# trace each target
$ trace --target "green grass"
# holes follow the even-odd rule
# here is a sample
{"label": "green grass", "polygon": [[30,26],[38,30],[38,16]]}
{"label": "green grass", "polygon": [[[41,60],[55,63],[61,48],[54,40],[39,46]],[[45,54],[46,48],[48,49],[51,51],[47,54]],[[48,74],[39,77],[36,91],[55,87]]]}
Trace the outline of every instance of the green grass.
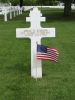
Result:
{"label": "green grass", "polygon": [[16,28],[27,27],[29,27],[29,23],[26,23],[25,18],[27,15],[28,17],[29,12],[22,13],[24,14],[20,16],[18,16],[12,20],[8,20],[8,22],[4,22],[2,16],[0,16],[0,100],[75,100],[75,11],[72,12],[72,16],[68,18],[63,17],[63,11],[61,10],[56,9],[56,10],[43,9],[42,12],[43,12],[43,16],[46,16],[47,17],[46,22],[42,23],[42,26],[45,27],[55,27],[56,29],[56,38],[48,38],[42,39],[42,44],[47,45],[51,47],[57,48],[60,54],[58,63],[53,63],[49,61],[43,61],[43,78],[36,81],[35,79],[31,78],[30,73],[31,64],[30,59],[30,47],[31,49],[30,40],[28,39],[16,39]]}

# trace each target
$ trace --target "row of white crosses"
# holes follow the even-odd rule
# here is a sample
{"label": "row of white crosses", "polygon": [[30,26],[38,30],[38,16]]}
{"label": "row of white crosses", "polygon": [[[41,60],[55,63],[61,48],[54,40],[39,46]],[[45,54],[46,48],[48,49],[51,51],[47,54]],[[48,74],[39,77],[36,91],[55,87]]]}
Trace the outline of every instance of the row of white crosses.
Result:
{"label": "row of white crosses", "polygon": [[[10,14],[10,18],[11,20],[13,16],[16,17],[14,16],[22,14],[22,8],[21,8],[18,6],[10,6],[6,7],[0,7],[0,15],[4,15],[4,21],[5,21],[9,20],[7,18],[9,13]],[[13,15],[13,14],[14,14],[15,15]]]}
{"label": "row of white crosses", "polygon": [[41,26],[41,22],[45,21],[45,17],[42,17],[42,13],[38,10],[39,9],[35,7],[31,12],[30,10],[30,14],[29,17],[26,17],[26,21],[29,22],[30,22],[31,26],[30,28],[17,28],[16,31],[16,37],[19,38],[30,38],[31,40],[31,77],[38,79],[36,78],[42,78],[42,63],[40,59],[39,61],[36,57],[37,51],[37,43],[40,44],[41,44],[41,39],[47,37],[55,37],[55,28],[42,28]]}

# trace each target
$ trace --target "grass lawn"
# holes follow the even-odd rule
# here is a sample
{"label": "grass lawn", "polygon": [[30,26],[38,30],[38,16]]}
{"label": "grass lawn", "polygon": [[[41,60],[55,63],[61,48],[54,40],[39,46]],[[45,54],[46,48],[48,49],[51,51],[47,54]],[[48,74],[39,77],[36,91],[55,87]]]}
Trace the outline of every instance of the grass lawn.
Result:
{"label": "grass lawn", "polygon": [[31,49],[30,40],[28,39],[16,39],[16,28],[30,27],[29,26],[31,25],[28,23],[26,23],[25,18],[27,16],[29,16],[29,12],[22,13],[24,14],[16,17],[11,20],[8,20],[8,22],[4,22],[2,16],[0,16],[0,100],[75,100],[75,11],[72,12],[72,16],[68,18],[63,17],[63,11],[61,10],[56,9],[52,10],[48,9],[43,9],[42,11],[44,16],[47,18],[46,22],[42,23],[42,26],[45,27],[55,27],[56,29],[56,37],[54,38],[48,38],[42,39],[42,44],[47,45],[51,47],[57,48],[60,54],[58,63],[54,63],[49,61],[43,61],[43,78],[36,81],[35,79],[31,78],[30,73],[31,64],[30,59],[30,47]]}

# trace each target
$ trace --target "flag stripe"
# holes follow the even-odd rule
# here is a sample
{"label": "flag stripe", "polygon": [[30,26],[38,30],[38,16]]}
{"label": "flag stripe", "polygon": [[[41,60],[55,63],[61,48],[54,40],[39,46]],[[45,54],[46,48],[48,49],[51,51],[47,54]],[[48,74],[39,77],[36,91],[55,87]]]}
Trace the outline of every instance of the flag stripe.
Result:
{"label": "flag stripe", "polygon": [[57,57],[56,56],[52,56],[42,55],[37,55],[37,58],[42,58],[46,59],[44,58],[48,59],[52,59],[57,60]]}
{"label": "flag stripe", "polygon": [[58,52],[56,49],[47,47],[48,46],[38,45],[37,46],[37,57],[36,55],[37,59],[48,60],[54,61],[57,62],[58,60],[59,53]]}
{"label": "flag stripe", "polygon": [[45,59],[49,58],[52,59],[50,58],[54,59],[58,59],[56,57],[52,57],[42,56],[38,55],[40,56],[37,56],[37,58],[47,58]]}
{"label": "flag stripe", "polygon": [[59,56],[56,54],[45,54],[37,53],[37,55],[41,55],[45,56],[45,55],[49,57],[49,56],[52,57],[50,56],[54,57],[52,56],[57,57]]}
{"label": "flag stripe", "polygon": [[56,59],[48,58],[44,57],[46,58],[42,57],[38,57],[37,59],[42,60],[40,59],[45,60],[50,60],[55,62],[59,61]]}

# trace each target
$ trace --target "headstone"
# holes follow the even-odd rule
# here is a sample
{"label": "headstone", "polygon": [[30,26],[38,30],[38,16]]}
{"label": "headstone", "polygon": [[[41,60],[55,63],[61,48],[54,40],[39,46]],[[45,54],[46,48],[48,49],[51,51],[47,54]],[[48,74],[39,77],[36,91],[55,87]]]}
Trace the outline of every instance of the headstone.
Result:
{"label": "headstone", "polygon": [[40,59],[39,61],[36,57],[37,51],[37,43],[40,44],[41,44],[41,38],[50,37],[55,37],[55,28],[42,28],[41,26],[41,22],[45,21],[45,17],[42,17],[42,12],[41,14],[40,10],[37,10],[39,9],[35,7],[32,11],[30,11],[29,17],[26,17],[26,21],[29,22],[30,22],[31,26],[30,28],[17,28],[16,31],[16,38],[30,38],[31,40],[31,77],[36,78],[42,78],[42,63]]}
{"label": "headstone", "polygon": [[17,14],[15,15],[19,15],[18,6],[16,8]]}
{"label": "headstone", "polygon": [[4,21],[7,21],[7,13],[5,13],[4,16]]}
{"label": "headstone", "polygon": [[20,8],[20,14],[22,14],[22,9],[24,8]]}
{"label": "headstone", "polygon": [[7,21],[7,15],[8,13],[6,7],[3,7],[4,19],[4,21]]}
{"label": "headstone", "polygon": [[10,6],[10,19],[12,19],[12,8]]}
{"label": "headstone", "polygon": [[19,12],[19,16],[21,13],[20,7],[18,7],[18,8]]}
{"label": "headstone", "polygon": [[15,11],[16,11],[14,6],[13,10],[14,9],[14,18],[16,16],[16,12]]}

